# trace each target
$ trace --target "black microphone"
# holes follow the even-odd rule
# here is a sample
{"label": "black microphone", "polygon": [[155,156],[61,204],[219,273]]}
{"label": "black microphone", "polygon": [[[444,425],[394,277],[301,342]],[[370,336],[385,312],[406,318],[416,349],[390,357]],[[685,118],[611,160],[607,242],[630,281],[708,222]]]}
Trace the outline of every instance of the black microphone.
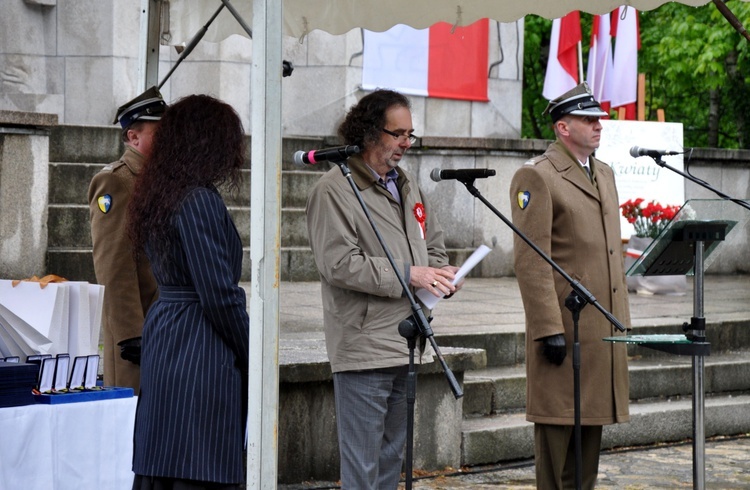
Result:
{"label": "black microphone", "polygon": [[448,180],[452,179],[461,180],[461,181],[479,178],[487,178],[495,175],[496,171],[493,169],[442,169],[434,168],[431,173],[430,176],[433,181],[438,182],[442,180]]}
{"label": "black microphone", "polygon": [[642,156],[648,156],[653,158],[657,158],[661,156],[665,156],[678,155],[685,152],[681,152],[664,150],[641,148],[637,146],[633,146],[630,150],[630,155],[635,158]]}
{"label": "black microphone", "polygon": [[345,161],[352,155],[360,153],[360,148],[354,144],[345,146],[324,149],[305,151],[296,151],[293,158],[295,164],[302,165],[306,164],[311,165],[326,161],[336,163]]}

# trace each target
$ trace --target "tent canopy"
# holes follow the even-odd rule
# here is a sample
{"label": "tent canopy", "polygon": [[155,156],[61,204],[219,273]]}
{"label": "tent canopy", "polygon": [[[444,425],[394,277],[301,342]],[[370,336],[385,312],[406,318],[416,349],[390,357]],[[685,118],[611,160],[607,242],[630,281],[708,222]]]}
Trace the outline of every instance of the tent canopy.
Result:
{"label": "tent canopy", "polygon": [[[669,0],[537,0],[524,2],[503,0],[376,0],[283,0],[283,34],[301,39],[311,31],[318,29],[334,34],[343,34],[354,28],[363,28],[374,31],[384,31],[397,24],[403,24],[418,28],[426,28],[437,22],[442,21],[459,26],[465,26],[485,17],[501,22],[512,22],[532,13],[550,19],[561,17],[574,10],[595,14],[610,12],[620,5],[626,4],[640,10],[653,10]],[[217,0],[170,0],[170,32],[172,36],[171,44],[187,42],[206,22],[221,3]],[[220,14],[212,27],[206,34],[205,41],[218,42],[233,34],[247,35],[229,12],[225,11]],[[245,0],[231,0],[232,6],[252,26],[252,2]],[[678,3],[694,6],[706,5],[710,0],[682,0]]]}

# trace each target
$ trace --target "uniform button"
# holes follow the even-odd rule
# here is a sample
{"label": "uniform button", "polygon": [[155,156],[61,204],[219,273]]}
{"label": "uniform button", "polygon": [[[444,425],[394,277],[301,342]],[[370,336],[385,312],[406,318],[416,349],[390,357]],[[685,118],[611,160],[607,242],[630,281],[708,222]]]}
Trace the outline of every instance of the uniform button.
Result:
{"label": "uniform button", "polygon": [[611,255],[615,253],[614,252],[613,249],[610,249],[609,252]]}
{"label": "uniform button", "polygon": [[390,271],[387,267],[386,269],[385,267],[384,272],[390,272]]}
{"label": "uniform button", "polygon": [[616,293],[617,292],[617,288],[615,288],[617,287],[613,288],[613,293]]}

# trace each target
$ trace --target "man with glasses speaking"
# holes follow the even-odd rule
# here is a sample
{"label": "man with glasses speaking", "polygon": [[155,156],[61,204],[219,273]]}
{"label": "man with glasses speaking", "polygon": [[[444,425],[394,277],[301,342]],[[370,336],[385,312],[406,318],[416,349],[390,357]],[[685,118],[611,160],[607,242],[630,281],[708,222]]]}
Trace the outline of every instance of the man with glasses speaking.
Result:
{"label": "man with glasses speaking", "polygon": [[[398,324],[411,315],[410,304],[386,255],[351,186],[339,168],[331,168],[318,182],[309,195],[306,209],[309,240],[320,276],[327,352],[333,375],[341,471],[341,488],[384,490],[397,488],[401,473],[406,437],[407,402],[406,392],[409,352],[406,340],[399,335]],[[414,177],[398,165],[415,140],[409,101],[404,95],[388,90],[378,90],[362,98],[347,114],[338,131],[345,144],[359,146],[361,154],[352,156],[348,162],[352,177],[378,230],[396,262],[405,281],[413,290],[424,288],[437,296],[452,294],[457,289],[452,283],[457,268],[449,265],[441,229],[426,197],[420,190]],[[417,362],[432,362],[431,352],[418,343]]]}

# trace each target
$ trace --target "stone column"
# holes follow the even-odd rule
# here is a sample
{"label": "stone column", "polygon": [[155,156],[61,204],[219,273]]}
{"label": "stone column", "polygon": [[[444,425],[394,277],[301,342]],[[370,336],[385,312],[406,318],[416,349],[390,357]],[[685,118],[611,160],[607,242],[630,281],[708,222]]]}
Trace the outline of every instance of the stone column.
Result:
{"label": "stone column", "polygon": [[47,245],[48,170],[49,164],[49,133],[46,128],[57,125],[57,115],[52,114],[0,111],[0,278],[15,279],[44,274]]}

